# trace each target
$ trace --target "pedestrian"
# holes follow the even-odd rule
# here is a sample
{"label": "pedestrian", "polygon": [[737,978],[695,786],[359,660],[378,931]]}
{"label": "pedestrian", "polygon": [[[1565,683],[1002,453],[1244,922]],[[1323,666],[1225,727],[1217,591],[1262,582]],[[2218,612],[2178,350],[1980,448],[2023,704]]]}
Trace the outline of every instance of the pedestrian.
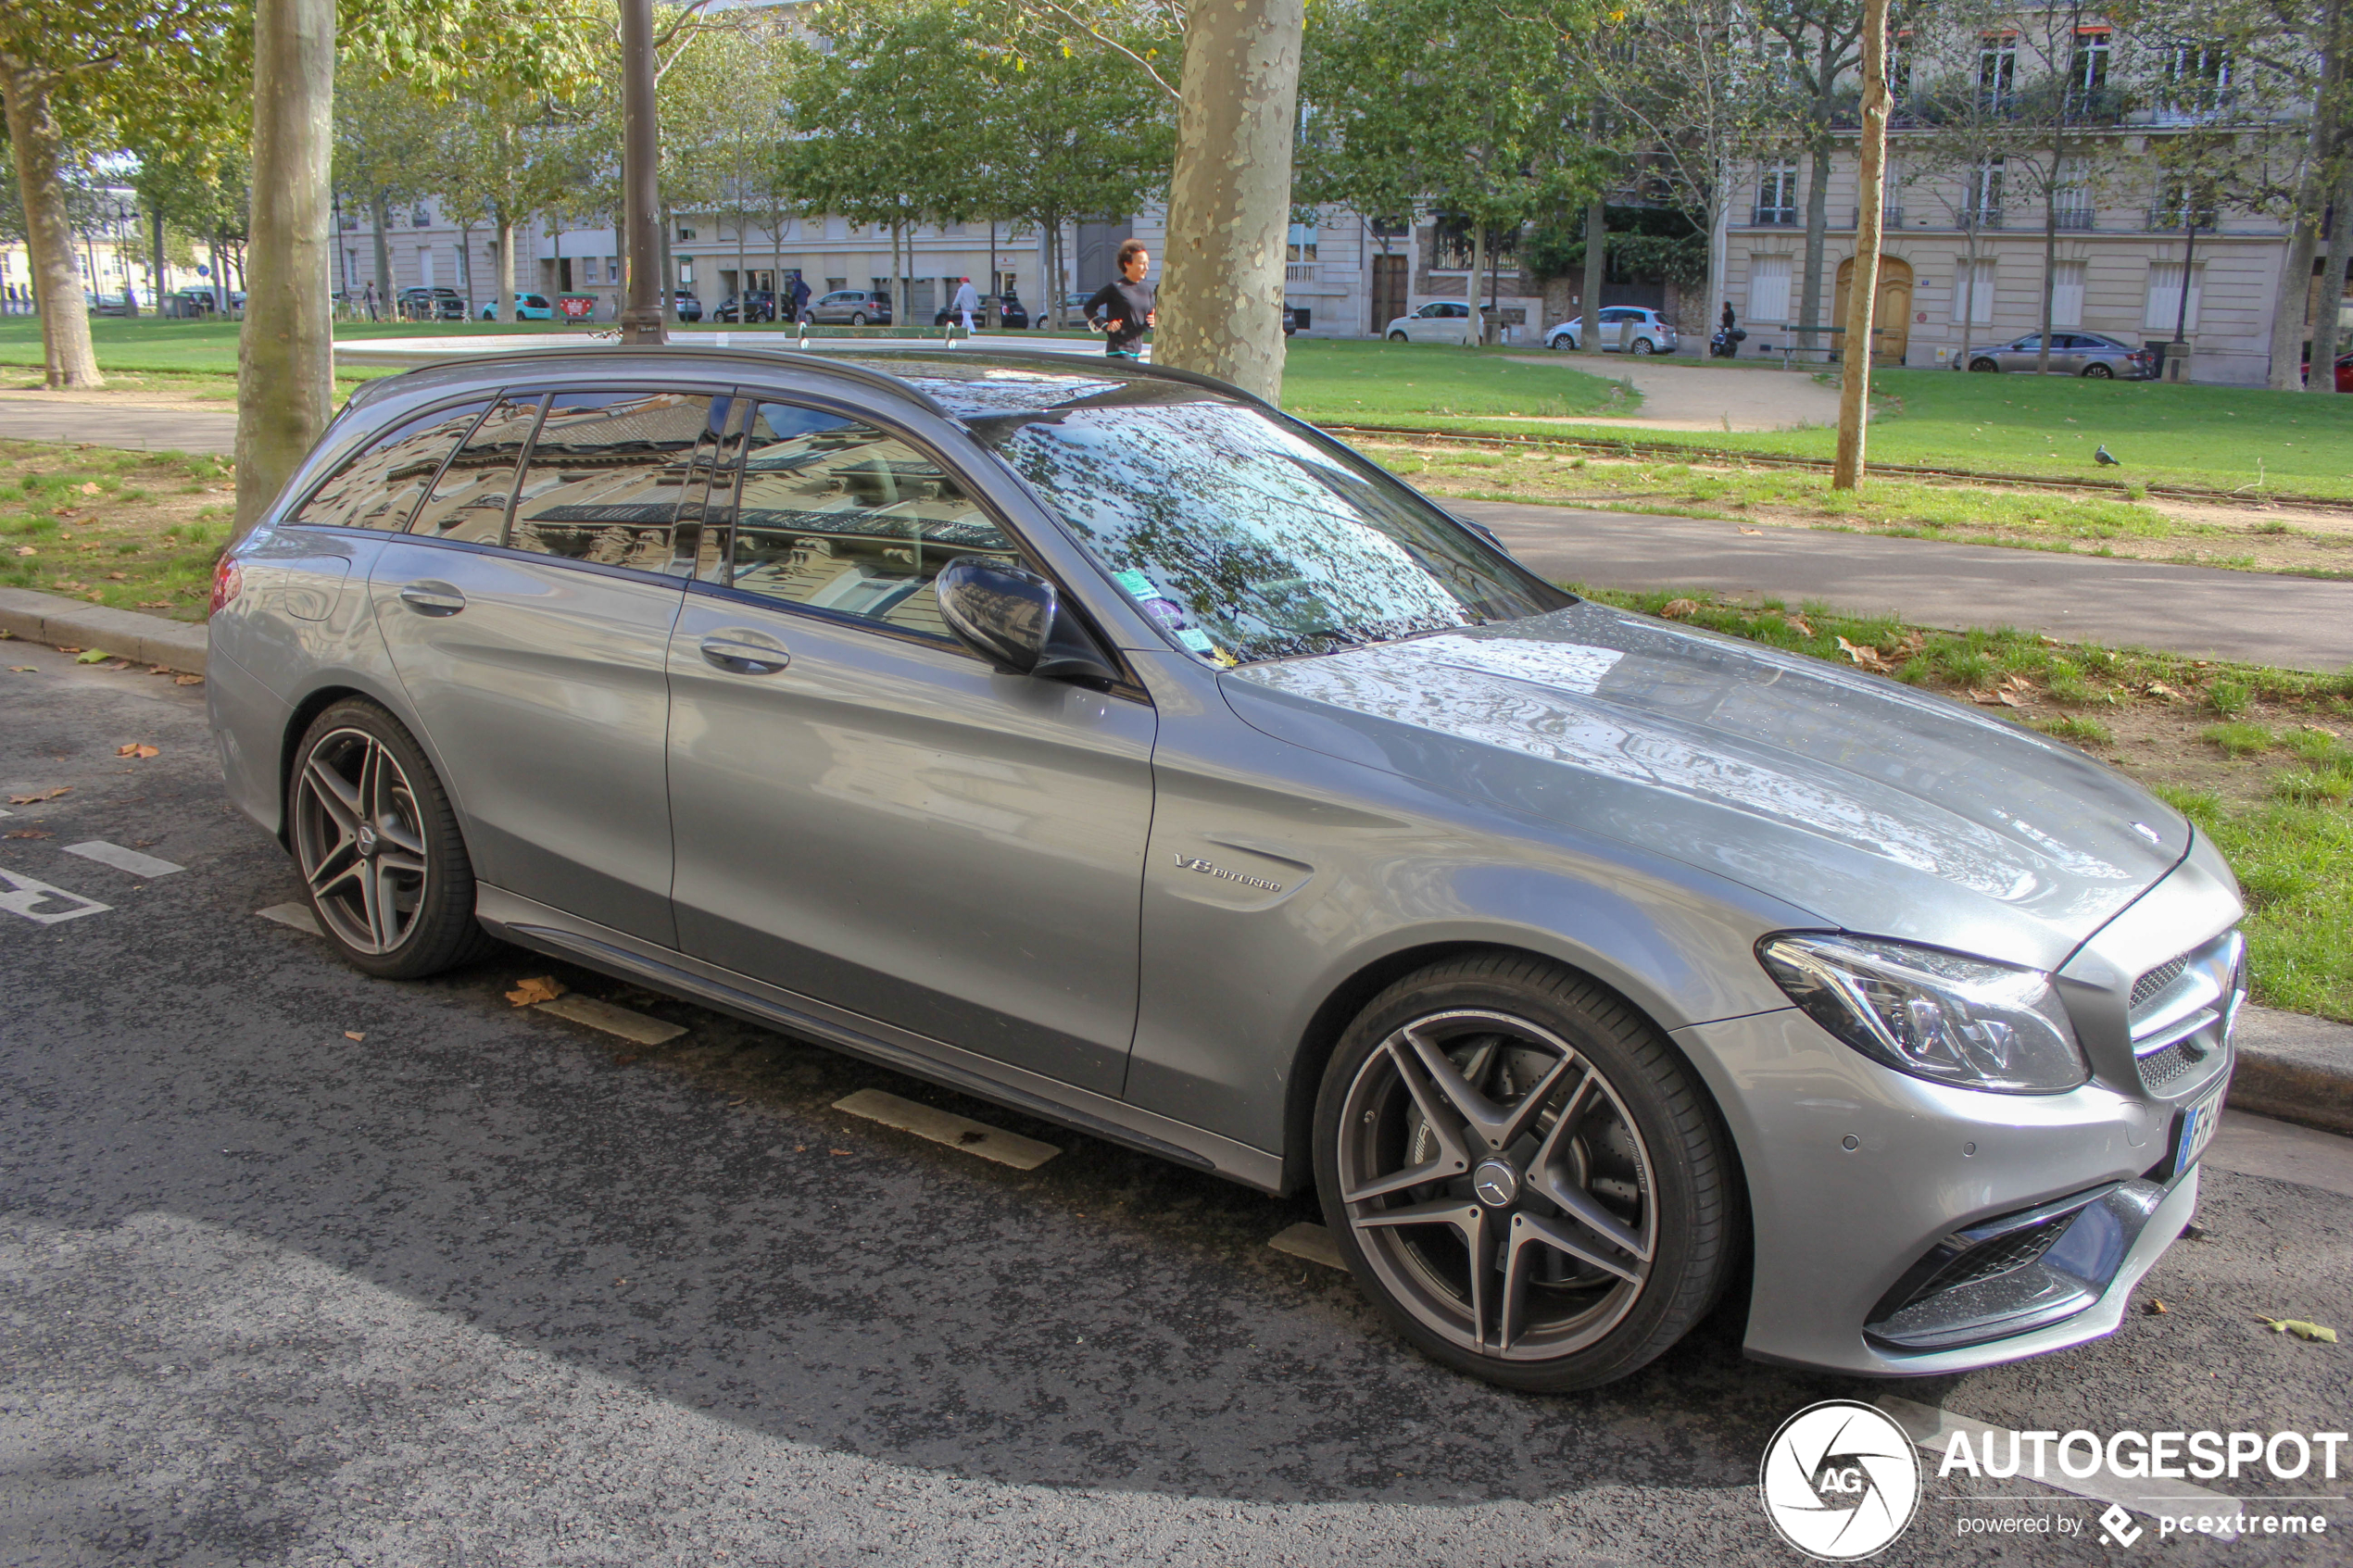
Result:
{"label": "pedestrian", "polygon": [[1085,316],[1091,329],[1106,332],[1106,357],[1139,359],[1145,332],[1155,325],[1156,313],[1153,286],[1143,280],[1150,267],[1150,256],[1141,241],[1130,237],[1122,244],[1115,256],[1119,277],[1097,291],[1085,304]]}
{"label": "pedestrian", "polygon": [[950,311],[961,315],[963,328],[968,337],[975,332],[975,312],[980,306],[979,297],[969,277],[961,278],[950,306]]}
{"label": "pedestrian", "polygon": [[378,312],[375,288],[372,279],[364,282],[362,300],[367,318],[372,321],[378,319]]}
{"label": "pedestrian", "polygon": [[1736,320],[1734,308],[1727,299],[1723,304],[1720,321],[1721,329],[1728,333],[1736,328]]}
{"label": "pedestrian", "polygon": [[812,291],[805,279],[796,271],[789,287],[789,298],[793,320],[797,322],[806,323],[810,319],[808,307]]}

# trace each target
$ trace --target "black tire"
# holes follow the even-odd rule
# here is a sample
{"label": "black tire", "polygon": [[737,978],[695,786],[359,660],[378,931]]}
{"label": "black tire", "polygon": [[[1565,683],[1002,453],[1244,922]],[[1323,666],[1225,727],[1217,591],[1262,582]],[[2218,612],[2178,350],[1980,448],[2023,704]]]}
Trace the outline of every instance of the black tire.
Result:
{"label": "black tire", "polygon": [[1989,358],[1978,358],[1971,360],[1969,369],[1973,372],[1995,373],[1999,370],[1998,362]]}
{"label": "black tire", "polygon": [[1655,344],[1648,338],[1638,338],[1633,345],[1632,351],[1637,356],[1648,356],[1655,353]]}
{"label": "black tire", "polygon": [[287,784],[286,821],[290,846],[321,932],[349,963],[371,974],[396,979],[417,979],[477,960],[497,946],[474,918],[475,881],[454,812],[434,770],[411,735],[392,715],[372,701],[353,697],[333,703],[312,721],[296,748]]}
{"label": "black tire", "polygon": [[[1546,1393],[1590,1388],[1627,1375],[1667,1351],[1712,1309],[1736,1268],[1744,1217],[1729,1137],[1695,1074],[1654,1024],[1615,993],[1573,971],[1523,954],[1488,953],[1445,960],[1402,979],[1372,999],[1341,1037],[1323,1077],[1315,1120],[1314,1161],[1321,1202],[1338,1248],[1367,1295],[1417,1349],[1453,1369],[1504,1386]],[[1476,1103],[1500,1115],[1501,1149],[1457,1109],[1454,1091],[1424,1068],[1426,1047],[1440,1050]]]}
{"label": "black tire", "polygon": [[867,323],[867,316],[862,312],[853,312],[849,320],[849,324],[853,327],[864,327]]}
{"label": "black tire", "polygon": [[2082,374],[2085,379],[2113,379],[2114,373],[2113,368],[2103,362],[2095,361],[2086,365]]}
{"label": "black tire", "polygon": [[1392,343],[1408,343],[1410,340],[1405,332],[1399,331],[1390,332],[1388,340]]}

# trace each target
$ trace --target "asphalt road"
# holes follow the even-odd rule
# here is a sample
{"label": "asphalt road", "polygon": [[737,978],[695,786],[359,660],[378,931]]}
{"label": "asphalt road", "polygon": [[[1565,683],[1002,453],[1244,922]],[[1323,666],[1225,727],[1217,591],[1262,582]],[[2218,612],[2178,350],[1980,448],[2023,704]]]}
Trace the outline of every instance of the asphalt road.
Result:
{"label": "asphalt road", "polygon": [[2062,553],[1786,527],[1742,533],[1738,523],[1451,498],[1446,506],[1491,528],[1521,560],[1549,577],[1621,590],[1689,589],[1777,598],[1792,606],[1818,602],[1856,614],[1893,613],[1919,624],[1949,628],[2007,626],[2082,641],[2325,671],[2353,668],[2353,583]]}
{"label": "asphalt road", "polygon": [[[0,901],[0,1563],[1358,1564],[1796,1563],[1760,1516],[1756,1465],[1777,1424],[1810,1401],[1886,1389],[1746,1363],[1728,1313],[1633,1379],[1582,1398],[1512,1396],[1441,1372],[1386,1334],[1346,1278],[1265,1245],[1309,1210],[920,1086],[812,1047],[515,953],[430,984],[379,984],[333,962],[320,941],[255,917],[295,893],[281,852],[222,803],[197,689],[0,644],[0,784],[8,796],[70,790],[0,820],[0,868],[109,908],[45,924],[66,899]],[[1903,1386],[1902,1396],[2011,1428],[2343,1429],[2349,1403],[2347,1351],[2263,1331],[2258,1312],[2353,1327],[2353,1198],[2212,1168],[2198,1239],[2176,1246],[2144,1286],[2168,1306],[2096,1345],[2019,1367]],[[1879,1562],[2113,1561],[2091,1524],[2102,1504],[2025,1484],[1935,1480],[1916,1521]],[[882,1086],[1054,1142],[1064,1153],[1025,1173],[842,1116],[827,1107],[858,1086]],[[504,1001],[517,978],[547,972],[688,1027],[672,1046],[645,1050]],[[2337,1540],[2166,1543],[2185,1561],[2343,1562]],[[2240,1484],[2242,1496],[2313,1495],[2353,1528],[2352,1481]],[[62,851],[97,839],[185,868],[146,878]],[[2072,1520],[2075,1537],[1958,1537],[1959,1519]]]}

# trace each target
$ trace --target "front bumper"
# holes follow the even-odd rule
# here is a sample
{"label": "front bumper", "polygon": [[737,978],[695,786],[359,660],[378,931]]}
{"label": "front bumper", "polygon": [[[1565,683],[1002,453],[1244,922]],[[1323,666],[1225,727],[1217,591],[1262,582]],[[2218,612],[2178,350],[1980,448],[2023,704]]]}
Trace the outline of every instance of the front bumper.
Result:
{"label": "front bumper", "polygon": [[[2147,1174],[2169,1160],[2173,1112],[2139,1093],[2095,1081],[2062,1096],[1994,1095],[1916,1080],[1865,1060],[1794,1009],[1683,1028],[1674,1037],[1713,1086],[1741,1151],[1754,1227],[1755,1277],[1745,1349],[1759,1360],[1868,1375],[1931,1375],[1965,1371],[2082,1343],[2115,1330],[2133,1287],[2188,1222],[2196,1206],[2196,1170],[2160,1185]],[[2106,1249],[2095,1261],[2073,1260],[2076,1293],[2055,1322],[2047,1310],[2070,1281],[2055,1279],[2030,1299],[2003,1302],[1994,1292],[1972,1323],[1930,1322],[1898,1312],[1907,1277],[1953,1233],[2088,1194],[2102,1205]],[[2020,1331],[2006,1333],[1993,1319],[2015,1309]]]}

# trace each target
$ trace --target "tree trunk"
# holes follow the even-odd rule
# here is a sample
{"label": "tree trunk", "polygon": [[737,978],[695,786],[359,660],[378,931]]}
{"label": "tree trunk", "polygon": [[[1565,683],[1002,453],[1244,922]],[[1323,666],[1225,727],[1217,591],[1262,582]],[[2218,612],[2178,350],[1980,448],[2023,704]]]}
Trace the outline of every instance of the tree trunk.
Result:
{"label": "tree trunk", "polygon": [[1154,357],[1159,364],[1219,377],[1271,402],[1279,396],[1285,347],[1281,316],[1303,13],[1302,0],[1235,0],[1231,6],[1195,6],[1189,11],[1183,62],[1177,145],[1172,179]]}
{"label": "tree trunk", "polygon": [[1598,355],[1606,351],[1601,337],[1599,294],[1604,286],[1607,232],[1605,197],[1598,194],[1588,202],[1585,217],[1585,251],[1579,325],[1579,345],[1584,353]]}
{"label": "tree trunk", "polygon": [[464,291],[466,320],[472,321],[476,314],[475,293],[471,245],[471,221],[460,224],[460,278]]}
{"label": "tree trunk", "polygon": [[375,292],[379,308],[390,314],[396,293],[393,287],[389,248],[386,237],[388,195],[379,189],[371,197],[370,207],[373,231],[373,254]]}
{"label": "tree trunk", "polygon": [[1866,0],[1863,34],[1861,114],[1858,142],[1858,207],[1854,269],[1851,277],[1843,345],[1841,414],[1831,488],[1854,490],[1864,469],[1876,289],[1880,262],[1884,189],[1883,176],[1889,103],[1884,77],[1886,20],[1889,0]]}
{"label": "tree trunk", "polygon": [[158,206],[150,215],[154,245],[152,279],[157,307],[160,312],[162,297],[170,292],[166,249],[165,220],[162,209]]}
{"label": "tree trunk", "polygon": [[661,211],[661,315],[666,325],[674,325],[678,321],[676,260],[673,245],[675,234],[674,211],[665,203]]}
{"label": "tree trunk", "polygon": [[2280,272],[2269,348],[2269,385],[2272,390],[2297,391],[2301,356],[2299,351],[2305,342],[2314,260],[2317,249],[2316,216],[2311,207],[2299,204]]}
{"label": "tree trunk", "polygon": [[[2339,321],[2349,261],[2353,261],[2353,167],[2349,167],[2333,194],[2329,238],[2319,298],[2311,326],[2309,370],[2305,391],[2331,395],[2335,391],[2334,363],[2339,348]],[[2186,270],[2183,286],[2186,295],[2188,281]]]}
{"label": "tree trunk", "polygon": [[2057,182],[2060,172],[2061,148],[2055,141],[2049,179],[2043,181],[2045,199],[2045,274],[2043,279],[2037,375],[2048,375],[2053,323],[2057,224],[2056,200]]}
{"label": "tree trunk", "polygon": [[510,322],[518,320],[520,308],[519,291],[514,281],[515,269],[514,255],[516,226],[502,207],[498,215],[497,254],[500,275],[496,297],[502,301],[500,320]]}
{"label": "tree trunk", "polygon": [[[1807,197],[1804,271],[1798,332],[1801,348],[1810,349],[1816,346],[1821,314],[1821,278],[1827,226],[1827,204],[1831,173],[1831,145],[1826,134],[1814,146]],[[1826,122],[1829,111],[1825,106],[1821,116]]]}
{"label": "tree trunk", "polygon": [[334,0],[258,0],[255,28],[255,78],[248,285],[248,309],[240,332],[235,537],[248,533],[299,466],[332,418],[333,351],[330,286],[332,121],[336,16]]}
{"label": "tree trunk", "polygon": [[1466,346],[1476,347],[1484,345],[1487,332],[1484,277],[1488,260],[1487,228],[1484,221],[1474,225],[1472,263],[1469,275],[1468,300],[1470,318],[1466,329]]}
{"label": "tree trunk", "polygon": [[0,59],[0,94],[5,94],[7,128],[14,153],[30,264],[43,335],[45,385],[51,389],[97,387],[105,383],[96,365],[86,301],[77,275],[62,173],[64,138],[50,104],[51,81],[44,75]]}

